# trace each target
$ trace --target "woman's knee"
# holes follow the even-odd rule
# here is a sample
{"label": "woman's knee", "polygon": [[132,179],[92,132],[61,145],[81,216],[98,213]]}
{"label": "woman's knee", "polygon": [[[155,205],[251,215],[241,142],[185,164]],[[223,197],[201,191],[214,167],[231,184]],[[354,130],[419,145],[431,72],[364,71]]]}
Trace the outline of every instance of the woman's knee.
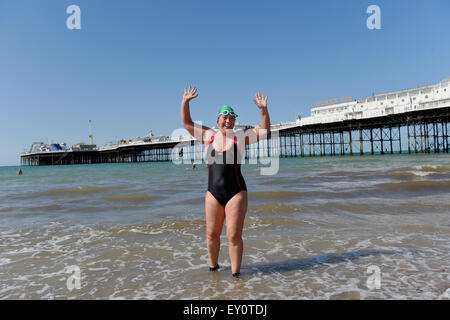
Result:
{"label": "woman's knee", "polygon": [[216,231],[207,231],[206,236],[207,240],[210,241],[216,241],[220,240],[220,233]]}
{"label": "woman's knee", "polygon": [[231,246],[232,245],[238,245],[242,243],[242,232],[240,232],[237,230],[228,230],[227,233],[228,240]]}

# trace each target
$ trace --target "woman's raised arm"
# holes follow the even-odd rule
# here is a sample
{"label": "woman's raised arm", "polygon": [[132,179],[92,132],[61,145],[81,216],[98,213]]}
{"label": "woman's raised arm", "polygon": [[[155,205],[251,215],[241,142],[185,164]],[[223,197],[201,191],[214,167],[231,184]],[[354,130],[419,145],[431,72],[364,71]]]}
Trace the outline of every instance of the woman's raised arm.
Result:
{"label": "woman's raised arm", "polygon": [[255,94],[256,101],[254,98],[253,101],[257,106],[260,110],[261,116],[261,124],[259,128],[253,128],[245,131],[245,137],[246,135],[245,143],[246,145],[255,143],[260,140],[266,137],[270,132],[270,117],[268,112],[267,103],[268,97],[260,93]]}
{"label": "woman's raised arm", "polygon": [[181,107],[181,121],[184,128],[195,138],[203,143],[206,141],[209,141],[210,135],[212,130],[205,126],[194,123],[191,118],[189,102],[198,96],[197,88],[193,87],[194,88],[188,87],[190,88],[185,88],[184,93],[182,100]]}

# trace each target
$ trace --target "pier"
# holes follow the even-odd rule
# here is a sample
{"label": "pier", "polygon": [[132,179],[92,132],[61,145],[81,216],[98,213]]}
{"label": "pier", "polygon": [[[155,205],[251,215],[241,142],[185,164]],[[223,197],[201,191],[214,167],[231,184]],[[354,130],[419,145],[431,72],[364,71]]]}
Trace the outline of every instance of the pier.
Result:
{"label": "pier", "polygon": [[[333,104],[312,108],[310,117],[300,118],[295,121],[271,126],[271,132],[267,138],[245,147],[245,158],[282,157],[298,157],[389,154],[400,153],[449,153],[450,91],[450,77],[434,85],[376,95],[365,99],[357,100],[346,99]],[[28,152],[21,154],[21,164],[22,166],[138,162],[167,161],[202,162],[204,146],[192,137],[181,137],[174,139],[166,137],[160,141],[142,142],[133,142],[106,148],[101,147],[93,150],[73,150]]]}
{"label": "pier", "polygon": [[440,109],[415,111],[402,114],[390,115],[374,118],[351,120],[336,123],[316,124],[303,127],[294,127],[280,130],[280,156],[285,157],[327,156],[350,155],[408,153],[434,153],[449,152],[449,139],[448,128],[450,120],[450,107]]}

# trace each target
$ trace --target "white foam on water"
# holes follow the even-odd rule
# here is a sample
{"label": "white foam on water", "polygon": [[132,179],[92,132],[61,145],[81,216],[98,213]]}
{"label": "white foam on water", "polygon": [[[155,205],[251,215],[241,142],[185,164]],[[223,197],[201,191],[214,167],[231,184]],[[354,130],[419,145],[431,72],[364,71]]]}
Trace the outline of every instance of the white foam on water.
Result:
{"label": "white foam on water", "polygon": [[[0,256],[0,281],[4,284],[0,289],[0,298],[89,299],[227,299],[231,297],[238,299],[329,299],[341,294],[356,292],[360,298],[405,299],[446,299],[447,295],[450,254],[449,227],[439,222],[445,217],[428,215],[423,221],[433,221],[440,229],[401,228],[415,221],[420,225],[416,217],[395,216],[367,217],[359,222],[351,216],[344,216],[282,213],[276,215],[268,214],[249,215],[244,232],[244,257],[240,280],[232,279],[228,251],[228,241],[224,233],[221,238],[220,269],[213,273],[209,272],[204,225],[196,221],[171,221],[156,225],[137,225],[129,227],[112,227],[53,224],[43,228],[21,230],[21,237],[2,237],[3,250]],[[67,290],[65,268],[70,265],[79,265],[82,275],[82,289],[71,291]],[[372,265],[379,266],[381,273],[381,289],[371,290],[367,287],[367,268]],[[372,226],[358,230],[355,223],[363,223]],[[5,234],[18,234],[12,231]]]}
{"label": "white foam on water", "polygon": [[5,265],[10,263],[11,261],[12,263],[12,260],[7,258],[0,258],[0,265]]}
{"label": "white foam on water", "polygon": [[143,234],[154,235],[163,233],[163,231],[152,231],[144,232],[141,230],[136,229],[132,229],[128,231],[130,232],[139,233]]}
{"label": "white foam on water", "polygon": [[450,288],[446,288],[448,289],[437,298],[440,300],[450,300]]}
{"label": "white foam on water", "polygon": [[436,174],[435,172],[418,171],[417,171],[407,171],[410,173],[414,174],[414,175],[423,177],[426,176]]}

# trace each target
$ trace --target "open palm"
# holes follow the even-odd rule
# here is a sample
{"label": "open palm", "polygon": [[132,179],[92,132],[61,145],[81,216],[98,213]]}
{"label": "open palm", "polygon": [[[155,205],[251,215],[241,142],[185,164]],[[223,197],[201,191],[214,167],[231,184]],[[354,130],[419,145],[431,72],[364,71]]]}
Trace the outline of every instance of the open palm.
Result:
{"label": "open palm", "polygon": [[257,93],[255,96],[256,100],[254,99],[253,98],[253,102],[257,105],[259,109],[267,108],[267,104],[268,96],[263,95],[265,94]]}
{"label": "open palm", "polygon": [[197,89],[197,88],[189,86],[189,88],[185,88],[184,91],[183,100],[185,100],[189,101],[197,97],[198,96]]}

